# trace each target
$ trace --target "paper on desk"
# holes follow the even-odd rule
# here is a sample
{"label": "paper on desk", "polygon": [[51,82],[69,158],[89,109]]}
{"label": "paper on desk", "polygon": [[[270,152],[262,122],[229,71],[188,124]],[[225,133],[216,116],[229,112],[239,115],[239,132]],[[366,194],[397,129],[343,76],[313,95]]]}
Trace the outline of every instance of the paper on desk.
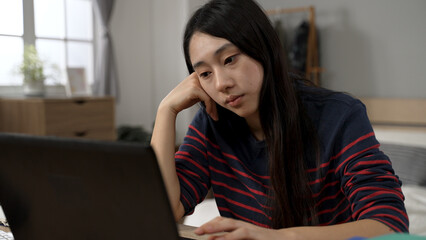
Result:
{"label": "paper on desk", "polygon": [[0,220],[5,220],[6,218],[3,211],[2,207],[0,205]]}

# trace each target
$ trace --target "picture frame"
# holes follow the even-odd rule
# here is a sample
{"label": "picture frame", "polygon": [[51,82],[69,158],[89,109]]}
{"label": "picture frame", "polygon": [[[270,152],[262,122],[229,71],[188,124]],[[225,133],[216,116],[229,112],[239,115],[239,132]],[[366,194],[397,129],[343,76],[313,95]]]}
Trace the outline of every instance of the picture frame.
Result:
{"label": "picture frame", "polygon": [[90,96],[91,92],[86,79],[86,70],[85,68],[75,67],[68,67],[67,69],[68,83],[68,91],[67,91],[69,96]]}

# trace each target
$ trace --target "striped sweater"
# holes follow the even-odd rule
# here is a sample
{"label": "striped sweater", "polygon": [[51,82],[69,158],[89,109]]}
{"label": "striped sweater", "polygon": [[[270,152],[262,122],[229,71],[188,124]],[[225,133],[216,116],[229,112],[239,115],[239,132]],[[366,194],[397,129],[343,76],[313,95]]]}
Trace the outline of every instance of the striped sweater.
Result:
{"label": "striped sweater", "polygon": [[[398,232],[408,232],[408,219],[403,202],[404,198],[401,189],[401,182],[394,173],[389,159],[380,149],[363,105],[360,101],[341,93],[330,94],[306,94],[302,95],[302,101],[317,130],[321,146],[321,162],[319,166],[307,163],[311,189],[316,203],[317,215],[321,225],[330,225],[364,219],[376,219]],[[271,227],[270,209],[267,205],[270,180],[264,141],[257,141],[251,134],[245,121],[237,116],[215,122],[206,113],[202,107],[193,119],[183,143],[175,156],[177,173],[181,189],[181,201],[185,209],[185,214],[190,214],[196,205],[202,201],[211,187],[221,216],[243,220],[264,227]]]}

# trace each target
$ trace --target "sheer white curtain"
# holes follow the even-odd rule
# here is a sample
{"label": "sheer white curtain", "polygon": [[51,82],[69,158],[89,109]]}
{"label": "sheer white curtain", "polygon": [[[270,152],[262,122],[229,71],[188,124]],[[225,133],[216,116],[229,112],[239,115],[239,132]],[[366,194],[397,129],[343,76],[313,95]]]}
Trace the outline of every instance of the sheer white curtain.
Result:
{"label": "sheer white curtain", "polygon": [[94,5],[95,15],[97,17],[99,30],[102,32],[101,36],[98,40],[97,49],[97,57],[95,75],[95,79],[93,87],[93,94],[99,96],[114,96],[117,101],[119,97],[118,94],[118,79],[116,66],[114,57],[114,53],[110,34],[109,29],[109,24],[114,5],[115,0],[93,0]]}

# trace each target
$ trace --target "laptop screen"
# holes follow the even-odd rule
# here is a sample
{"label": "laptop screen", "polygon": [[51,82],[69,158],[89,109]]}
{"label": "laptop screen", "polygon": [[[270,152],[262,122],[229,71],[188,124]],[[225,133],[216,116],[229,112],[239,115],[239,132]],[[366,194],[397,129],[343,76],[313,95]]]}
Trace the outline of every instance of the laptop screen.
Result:
{"label": "laptop screen", "polygon": [[178,239],[178,234],[154,152],[150,147],[137,144],[95,141],[91,140],[63,139],[51,137],[40,137],[10,134],[0,134],[0,148],[2,153],[0,159],[0,203],[16,239]]}

